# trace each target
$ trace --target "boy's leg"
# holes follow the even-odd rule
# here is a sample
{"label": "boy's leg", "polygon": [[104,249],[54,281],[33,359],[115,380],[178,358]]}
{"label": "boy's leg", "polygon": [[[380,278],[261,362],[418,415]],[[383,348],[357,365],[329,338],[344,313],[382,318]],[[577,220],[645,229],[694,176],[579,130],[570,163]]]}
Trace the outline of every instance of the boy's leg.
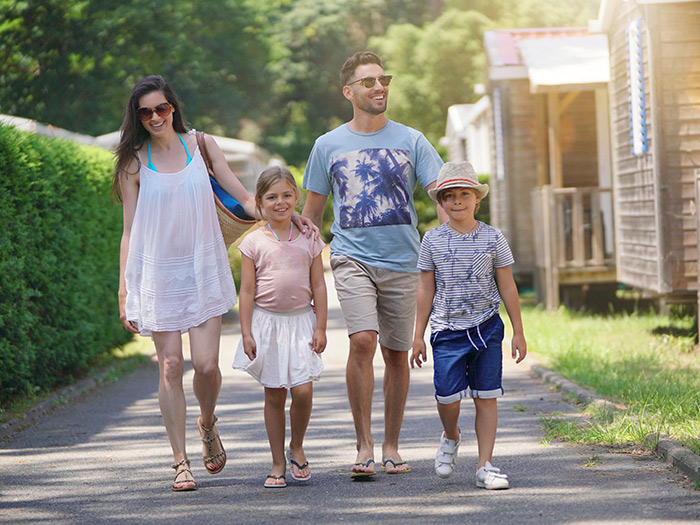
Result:
{"label": "boy's leg", "polygon": [[497,413],[497,399],[484,399],[474,398],[474,403],[476,411],[475,422],[475,430],[477,439],[479,460],[477,468],[485,467],[486,462],[491,462],[496,437],[498,416]]}
{"label": "boy's leg", "polygon": [[[289,448],[291,453],[291,459],[300,465],[303,465],[307,462],[303,448],[303,442],[308,425],[312,408],[313,388],[313,384],[310,382],[291,388],[291,394],[292,400],[290,408],[290,415],[291,437]],[[308,465],[294,474],[301,477],[309,476],[309,468]],[[293,464],[291,468],[297,468]]]}
{"label": "boy's leg", "polygon": [[284,453],[285,431],[285,403],[287,394],[287,390],[283,388],[265,388],[264,418],[273,462],[271,474],[274,476],[281,476],[285,474],[286,464]]}
{"label": "boy's leg", "polygon": [[460,433],[458,423],[461,406],[461,402],[460,400],[447,404],[437,403],[437,408],[444,430],[445,437],[458,443],[460,440]]}

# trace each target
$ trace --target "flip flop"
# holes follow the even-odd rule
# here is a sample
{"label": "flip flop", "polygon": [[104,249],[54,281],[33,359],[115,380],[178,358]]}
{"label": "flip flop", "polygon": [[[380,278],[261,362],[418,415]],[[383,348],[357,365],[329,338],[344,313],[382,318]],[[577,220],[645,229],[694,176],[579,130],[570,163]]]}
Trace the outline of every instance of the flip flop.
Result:
{"label": "flip flop", "polygon": [[373,477],[376,473],[376,471],[366,472],[368,471],[352,471],[352,467],[363,466],[361,467],[369,468],[371,464],[375,463],[373,459],[369,459],[364,463],[360,462],[352,464],[351,470],[351,479]]}
{"label": "flip flop", "polygon": [[[279,488],[285,488],[287,485],[285,475],[276,476],[271,474],[266,477],[264,485],[265,488],[270,488],[274,489]],[[272,479],[276,481],[282,480],[284,482],[280,484],[276,483],[272,484],[268,484],[268,479]]]}
{"label": "flip flop", "polygon": [[297,481],[306,481],[310,480],[311,476],[310,474],[306,477],[295,475],[294,470],[291,466],[296,466],[299,471],[309,466],[308,460],[301,465],[299,463],[292,459],[291,454],[291,450],[286,450],[286,456],[288,464],[288,469],[292,478]]}
{"label": "flip flop", "polygon": [[[389,459],[385,459],[382,464],[382,471],[384,471],[388,474],[392,475],[399,474],[407,474],[412,472],[412,470],[405,461],[394,462],[396,461]],[[409,468],[401,470],[397,468],[403,465],[407,465]],[[391,463],[394,466],[387,468],[387,464]],[[388,469],[391,468],[391,471]]]}

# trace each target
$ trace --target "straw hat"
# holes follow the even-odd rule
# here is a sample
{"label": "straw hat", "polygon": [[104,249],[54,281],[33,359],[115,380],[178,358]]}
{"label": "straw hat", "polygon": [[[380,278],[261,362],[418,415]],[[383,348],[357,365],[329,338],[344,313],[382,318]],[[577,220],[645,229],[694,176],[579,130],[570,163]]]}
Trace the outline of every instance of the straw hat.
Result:
{"label": "straw hat", "polygon": [[443,165],[439,172],[435,188],[428,190],[428,194],[432,199],[437,201],[437,194],[441,191],[450,188],[470,188],[476,190],[482,199],[489,193],[489,186],[486,184],[480,184],[476,173],[471,163],[464,161],[458,162],[448,162]]}

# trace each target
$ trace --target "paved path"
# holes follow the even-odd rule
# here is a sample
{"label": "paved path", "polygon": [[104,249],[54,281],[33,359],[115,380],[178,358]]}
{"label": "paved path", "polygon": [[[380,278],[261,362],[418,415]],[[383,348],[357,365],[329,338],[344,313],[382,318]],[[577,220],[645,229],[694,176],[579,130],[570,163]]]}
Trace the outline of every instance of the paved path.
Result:
{"label": "paved path", "polygon": [[[229,368],[239,335],[235,324],[224,327],[221,361],[224,379],[217,415],[230,462],[218,476],[207,475],[201,463],[195,409],[189,411],[188,446],[199,490],[191,493],[171,493],[172,461],[157,405],[157,369],[153,363],[46,416],[37,423],[0,443],[0,522],[68,524],[131,523],[276,523],[280,521],[328,523],[498,523],[700,523],[700,493],[670,467],[646,453],[611,454],[604,448],[544,442],[539,418],[552,411],[573,412],[556,391],[534,376],[526,365],[513,366],[507,357],[504,382],[507,394],[500,402],[500,423],[494,463],[502,467],[511,479],[512,490],[491,492],[475,488],[473,478],[476,461],[472,405],[465,402],[462,414],[463,441],[455,477],[441,481],[433,472],[434,451],[441,431],[432,395],[432,369],[414,370],[402,436],[402,453],[414,468],[411,475],[389,476],[380,472],[372,482],[351,482],[348,465],[354,458],[353,427],[344,387],[344,363],[348,344],[332,284],[330,288],[329,348],[324,355],[327,371],[315,387],[315,405],[305,446],[314,477],[307,486],[293,484],[280,491],[261,487],[271,461],[262,419],[263,389],[245,374]],[[377,455],[381,455],[381,366],[377,360],[374,423]],[[189,407],[194,407],[189,370],[186,377]],[[594,466],[586,467],[583,463],[598,456]]]}

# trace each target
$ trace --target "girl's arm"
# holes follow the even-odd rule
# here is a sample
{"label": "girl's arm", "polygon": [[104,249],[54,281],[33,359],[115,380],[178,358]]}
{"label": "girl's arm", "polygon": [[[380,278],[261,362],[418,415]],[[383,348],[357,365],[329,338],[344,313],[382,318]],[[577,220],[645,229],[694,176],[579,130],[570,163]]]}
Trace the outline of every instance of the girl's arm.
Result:
{"label": "girl's arm", "polygon": [[[205,134],[205,141],[208,153],[211,161],[215,179],[225,191],[235,198],[243,207],[247,215],[259,220],[264,218],[256,208],[254,195],[250,194],[231,170],[222,151],[214,139],[210,136]],[[308,237],[313,236],[317,239],[320,235],[320,229],[315,226],[310,220],[302,217],[295,213],[291,219],[301,232]]]}
{"label": "girl's arm", "polygon": [[252,317],[253,313],[255,288],[255,266],[253,260],[245,255],[241,254],[241,285],[239,293],[239,316],[241,327],[241,333],[245,353],[251,361],[256,358],[256,344],[251,332]]}
{"label": "girl's arm", "polygon": [[420,275],[420,279],[418,288],[415,329],[412,354],[410,357],[410,364],[413,369],[415,364],[421,369],[422,363],[427,362],[427,354],[424,336],[428,323],[435,293],[435,272],[422,270]]}
{"label": "girl's arm", "polygon": [[131,230],[135,214],[139,190],[139,178],[138,161],[135,159],[129,163],[124,172],[119,174],[119,183],[122,197],[123,209],[123,232],[120,245],[120,265],[118,296],[120,318],[125,328],[132,333],[139,333],[139,328],[130,322],[126,317],[125,308],[126,300],[125,269],[129,251],[130,237]]}
{"label": "girl's arm", "polygon": [[512,358],[516,359],[516,363],[520,363],[527,355],[527,346],[524,334],[517,287],[513,278],[510,266],[502,268],[497,268],[495,274],[496,281],[499,291],[512,325],[513,333],[513,337],[511,343]]}
{"label": "girl's arm", "polygon": [[316,327],[313,338],[312,345],[313,351],[319,354],[324,351],[327,343],[326,335],[327,315],[327,294],[323,270],[323,264],[321,255],[320,254],[313,259],[310,270],[310,280],[313,298],[316,317]]}

